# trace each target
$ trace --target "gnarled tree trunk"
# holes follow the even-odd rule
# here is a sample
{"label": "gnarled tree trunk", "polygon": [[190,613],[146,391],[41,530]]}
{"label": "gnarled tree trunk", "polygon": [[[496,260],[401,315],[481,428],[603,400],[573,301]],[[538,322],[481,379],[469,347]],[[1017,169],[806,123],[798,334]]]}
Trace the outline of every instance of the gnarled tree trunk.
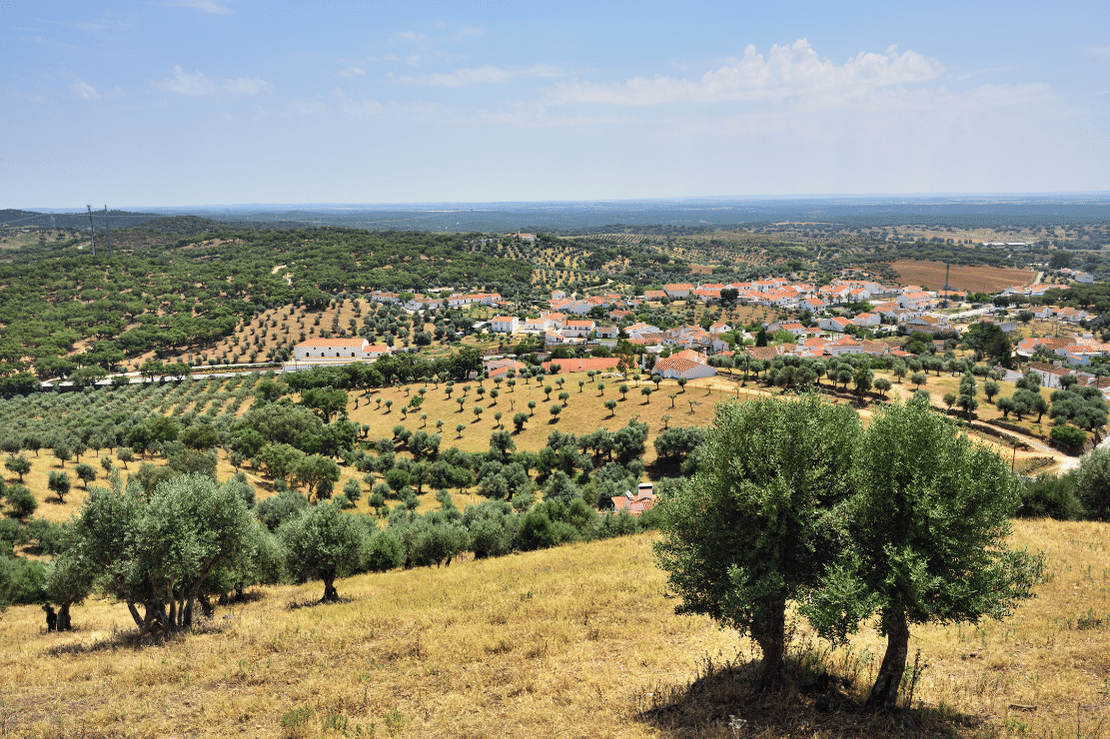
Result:
{"label": "gnarled tree trunk", "polygon": [[761,670],[756,690],[762,692],[778,690],[783,684],[783,678],[785,650],[785,600],[768,599],[764,602],[761,624],[753,630],[752,635],[762,651]]}
{"label": "gnarled tree trunk", "polygon": [[877,677],[866,705],[871,708],[892,708],[896,706],[901,680],[904,673],[908,654],[909,628],[905,612],[900,610],[884,616],[887,635],[887,648]]}

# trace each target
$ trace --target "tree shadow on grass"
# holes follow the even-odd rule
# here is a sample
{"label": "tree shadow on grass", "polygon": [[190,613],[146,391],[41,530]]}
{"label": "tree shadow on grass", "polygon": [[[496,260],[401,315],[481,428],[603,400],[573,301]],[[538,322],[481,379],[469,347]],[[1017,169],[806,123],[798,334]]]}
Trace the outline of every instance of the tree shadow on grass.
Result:
{"label": "tree shadow on grass", "polygon": [[288,610],[298,610],[306,608],[310,608],[329,605],[345,604],[354,602],[354,599],[340,596],[332,599],[318,599],[302,601],[292,600],[287,607]]}
{"label": "tree shadow on grass", "polygon": [[718,664],[708,657],[699,662],[696,678],[685,685],[671,685],[638,694],[635,718],[651,726],[666,737],[727,737],[864,736],[870,739],[933,739],[937,736],[959,736],[983,723],[977,717],[962,715],[944,705],[880,711],[864,708],[869,683],[856,664],[823,662],[831,657],[831,652],[791,654],[787,661],[785,686],[781,691],[761,693],[754,690],[759,673],[759,660],[741,657]]}
{"label": "tree shadow on grass", "polygon": [[[69,642],[48,648],[43,652],[50,656],[57,656],[119,651],[126,649],[138,650],[150,646],[159,646],[197,634],[209,634],[220,633],[224,630],[225,622],[218,618],[208,619],[201,617],[193,626],[176,629],[168,632],[160,630],[152,634],[143,634],[137,629],[114,629],[110,634],[89,642]],[[68,633],[80,634],[83,629],[75,628]]]}

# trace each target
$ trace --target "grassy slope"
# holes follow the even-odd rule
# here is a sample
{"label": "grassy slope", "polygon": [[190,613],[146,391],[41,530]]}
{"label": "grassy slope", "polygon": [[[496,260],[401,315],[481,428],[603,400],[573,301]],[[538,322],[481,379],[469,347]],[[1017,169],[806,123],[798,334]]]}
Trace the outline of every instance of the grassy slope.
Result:
{"label": "grassy slope", "polygon": [[[261,588],[251,602],[220,610],[204,631],[157,646],[133,649],[126,610],[120,605],[94,601],[75,609],[76,633],[43,634],[41,611],[31,606],[9,609],[0,636],[0,732],[29,737],[186,736],[338,736],[375,725],[377,736],[511,737],[582,736],[734,736],[726,726],[728,713],[746,716],[755,734],[767,736],[909,735],[1012,736],[1075,736],[1077,715],[1085,737],[1108,715],[1107,679],[1110,674],[1110,575],[1106,524],[1018,522],[1014,543],[1049,551],[1049,576],[1036,599],[1003,623],[913,629],[913,644],[927,663],[914,695],[929,709],[918,712],[912,731],[897,719],[818,711],[804,692],[788,702],[715,705],[709,696],[685,689],[709,661],[749,660],[751,645],[703,618],[673,616],[673,602],[663,597],[664,575],[653,566],[648,535],[481,561],[457,561],[453,567],[361,576],[340,582],[341,604],[294,608],[319,596],[319,586]],[[883,645],[869,630],[859,637],[852,653],[830,658],[858,670],[859,679],[847,692],[859,696],[865,689]],[[648,719],[639,714],[652,704],[670,707]],[[281,726],[296,721],[295,709],[304,709],[302,726]]]}

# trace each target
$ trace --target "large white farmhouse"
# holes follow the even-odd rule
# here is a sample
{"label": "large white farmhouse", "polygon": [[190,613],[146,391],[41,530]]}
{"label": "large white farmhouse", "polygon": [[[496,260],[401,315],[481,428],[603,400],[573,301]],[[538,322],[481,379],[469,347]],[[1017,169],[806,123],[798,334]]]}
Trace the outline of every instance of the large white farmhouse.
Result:
{"label": "large white farmhouse", "polygon": [[370,345],[366,338],[315,338],[302,341],[294,346],[294,360],[299,362],[307,360],[320,359],[343,359],[355,361],[367,361],[392,352],[389,346],[381,345]]}

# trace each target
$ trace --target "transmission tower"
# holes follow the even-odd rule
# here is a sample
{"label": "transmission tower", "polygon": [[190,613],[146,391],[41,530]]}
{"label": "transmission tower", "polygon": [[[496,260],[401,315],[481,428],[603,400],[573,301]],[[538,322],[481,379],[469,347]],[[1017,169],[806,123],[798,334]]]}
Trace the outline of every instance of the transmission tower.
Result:
{"label": "transmission tower", "polygon": [[112,246],[110,234],[110,230],[108,216],[108,210],[106,204],[104,207],[105,222],[106,224],[107,240],[109,249],[109,257],[111,261],[113,255],[112,250]]}
{"label": "transmission tower", "polygon": [[94,256],[96,255],[95,240],[94,230],[92,217],[91,212],[91,205],[87,204],[88,215],[89,219],[90,227],[90,237],[92,245],[92,252]]}

